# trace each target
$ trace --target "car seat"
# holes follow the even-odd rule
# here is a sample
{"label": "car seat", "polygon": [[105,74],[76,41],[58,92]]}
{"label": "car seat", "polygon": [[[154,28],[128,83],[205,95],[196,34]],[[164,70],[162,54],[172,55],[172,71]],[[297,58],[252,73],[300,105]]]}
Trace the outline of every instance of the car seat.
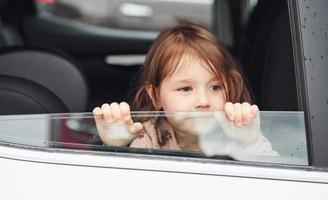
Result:
{"label": "car seat", "polygon": [[287,111],[298,110],[297,90],[296,85],[295,71],[293,59],[292,44],[287,2],[284,0],[269,1],[265,0],[259,0],[257,5],[250,16],[246,29],[246,39],[243,45],[241,59],[243,64],[245,75],[247,76],[255,97],[255,103],[258,104],[261,110],[285,110]]}
{"label": "car seat", "polygon": [[265,59],[262,84],[261,91],[261,105],[264,110],[289,111],[294,111],[299,110],[299,107],[297,95],[296,78],[292,47],[292,40],[291,36],[289,18],[287,6],[282,9],[273,26],[272,34],[268,46],[267,53]]}
{"label": "car seat", "polygon": [[10,76],[4,75],[0,75],[0,115],[19,114],[24,114],[53,113],[57,113],[68,112],[67,108],[61,100],[53,93],[48,89],[37,83],[21,78]]}
{"label": "car seat", "polygon": [[[21,86],[22,80],[16,81],[23,78],[25,82],[29,81],[29,87],[23,87],[27,90],[39,90],[39,92],[33,92],[36,96],[32,97],[35,99],[40,95],[40,100],[46,98],[42,96],[51,96],[50,93],[63,103],[62,108],[68,108],[66,109],[56,109],[61,106],[55,106],[54,109],[44,109],[43,112],[66,112],[81,112],[86,111],[88,102],[88,87],[86,79],[76,63],[67,56],[49,49],[25,47],[7,47],[0,50],[0,74],[17,78],[11,83],[19,87]],[[13,108],[16,101],[6,101],[6,105],[2,104],[0,106],[9,106]],[[3,81],[7,88],[13,88],[9,84],[8,77]],[[39,105],[45,105],[50,102],[47,100]],[[22,108],[22,112],[28,109],[26,108]],[[52,103],[52,104],[58,105],[61,103]],[[36,106],[35,111],[39,110]],[[18,94],[20,90],[16,89]],[[13,110],[16,114],[18,111]],[[41,92],[42,89],[45,92]]]}

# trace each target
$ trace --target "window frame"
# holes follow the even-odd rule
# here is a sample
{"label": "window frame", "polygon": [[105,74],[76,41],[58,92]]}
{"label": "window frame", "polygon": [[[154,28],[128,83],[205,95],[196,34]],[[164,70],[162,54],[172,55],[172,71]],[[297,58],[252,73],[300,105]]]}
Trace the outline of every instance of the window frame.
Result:
{"label": "window frame", "polygon": [[[298,98],[300,109],[304,111],[308,146],[308,154],[310,165],[315,166],[328,166],[328,161],[327,157],[328,153],[328,146],[324,144],[324,141],[328,141],[328,136],[325,130],[326,119],[328,119],[327,104],[322,104],[322,102],[327,102],[328,90],[319,90],[324,88],[324,83],[327,82],[324,78],[316,77],[315,82],[312,77],[317,71],[318,69],[322,69],[319,74],[323,73],[328,74],[325,70],[324,63],[319,61],[320,58],[312,58],[314,62],[318,63],[316,68],[311,65],[313,64],[305,59],[315,54],[317,55],[324,54],[318,47],[322,46],[322,43],[328,45],[328,41],[320,40],[312,36],[316,28],[317,29],[323,29],[325,23],[328,24],[328,13],[323,12],[323,8],[328,7],[328,2],[323,0],[317,1],[308,1],[288,0],[288,5],[290,18],[293,50],[295,66],[295,70],[297,85]],[[303,25],[304,21],[308,16],[310,9],[315,9],[314,14],[322,16],[319,21],[319,17],[315,18],[315,16],[311,19],[315,21],[307,20],[307,26]],[[315,45],[307,45],[311,43]],[[314,90],[310,88],[312,88],[317,88]]]}

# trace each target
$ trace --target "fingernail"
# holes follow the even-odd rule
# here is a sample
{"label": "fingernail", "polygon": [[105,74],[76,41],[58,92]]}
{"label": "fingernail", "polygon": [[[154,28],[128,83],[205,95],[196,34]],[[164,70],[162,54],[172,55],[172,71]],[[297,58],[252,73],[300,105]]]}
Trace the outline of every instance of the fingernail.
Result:
{"label": "fingernail", "polygon": [[131,118],[130,115],[125,115],[124,118],[125,121],[129,120]]}
{"label": "fingernail", "polygon": [[115,120],[113,118],[109,118],[108,117],[107,122],[111,123]]}

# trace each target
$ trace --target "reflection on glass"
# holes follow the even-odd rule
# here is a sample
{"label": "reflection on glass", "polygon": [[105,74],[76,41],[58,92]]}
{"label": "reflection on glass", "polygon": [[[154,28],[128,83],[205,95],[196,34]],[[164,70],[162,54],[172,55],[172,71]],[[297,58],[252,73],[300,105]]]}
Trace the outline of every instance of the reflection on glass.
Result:
{"label": "reflection on glass", "polygon": [[45,16],[55,17],[59,17],[59,19],[67,19],[71,21],[98,26],[99,27],[113,28],[133,30],[142,30],[157,31],[161,30],[169,25],[175,24],[180,21],[191,21],[195,23],[204,25],[205,27],[210,28],[212,23],[213,0],[207,0],[197,1],[193,0],[187,1],[173,0],[169,1],[165,0],[147,1],[131,1],[97,0],[89,1],[91,0],[62,0],[50,1],[36,0],[37,11]]}
{"label": "reflection on glass", "polygon": [[[152,112],[131,112],[134,121],[142,122],[143,129],[133,136],[129,132],[129,127],[125,124],[117,124],[109,123],[100,118],[96,123],[91,113],[67,114],[0,116],[0,143],[5,144],[33,147],[41,149],[55,148],[66,149],[76,149],[100,151],[131,152],[136,153],[146,153],[166,155],[203,157],[214,158],[230,158],[238,160],[262,162],[304,165],[308,165],[304,119],[304,114],[300,112],[261,112],[259,117],[246,126],[236,127],[234,123],[227,120],[223,112],[182,112],[174,113]],[[101,143],[105,133],[113,141],[110,145]],[[102,131],[102,138],[98,135]]]}

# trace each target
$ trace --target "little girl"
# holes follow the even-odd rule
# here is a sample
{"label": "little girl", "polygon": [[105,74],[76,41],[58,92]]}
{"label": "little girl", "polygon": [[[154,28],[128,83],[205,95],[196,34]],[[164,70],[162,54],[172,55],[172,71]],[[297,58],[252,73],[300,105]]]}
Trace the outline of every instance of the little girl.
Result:
{"label": "little girl", "polygon": [[[201,26],[193,24],[183,24],[163,30],[153,44],[148,53],[141,71],[138,88],[131,109],[139,111],[164,111],[164,113],[194,111],[224,111],[228,120],[234,122],[236,127],[248,126],[258,116],[258,106],[250,104],[251,98],[241,74],[234,63],[231,57],[214,35]],[[198,134],[193,128],[193,121],[187,118],[171,117],[152,119],[144,119],[138,122],[132,120],[130,114],[130,107],[126,102],[118,103],[114,102],[110,104],[105,103],[100,107],[96,107],[93,111],[96,121],[97,129],[102,140],[106,145],[126,146],[142,148],[148,148],[197,151],[201,151]],[[250,153],[258,154],[264,152],[273,152],[270,143],[261,135],[259,123],[255,123],[257,130],[237,133],[238,131],[226,134],[230,141],[229,145],[222,145],[222,152],[237,151],[244,149],[249,149]],[[121,137],[111,131],[110,126],[114,122],[118,124],[126,124],[128,137]]]}

